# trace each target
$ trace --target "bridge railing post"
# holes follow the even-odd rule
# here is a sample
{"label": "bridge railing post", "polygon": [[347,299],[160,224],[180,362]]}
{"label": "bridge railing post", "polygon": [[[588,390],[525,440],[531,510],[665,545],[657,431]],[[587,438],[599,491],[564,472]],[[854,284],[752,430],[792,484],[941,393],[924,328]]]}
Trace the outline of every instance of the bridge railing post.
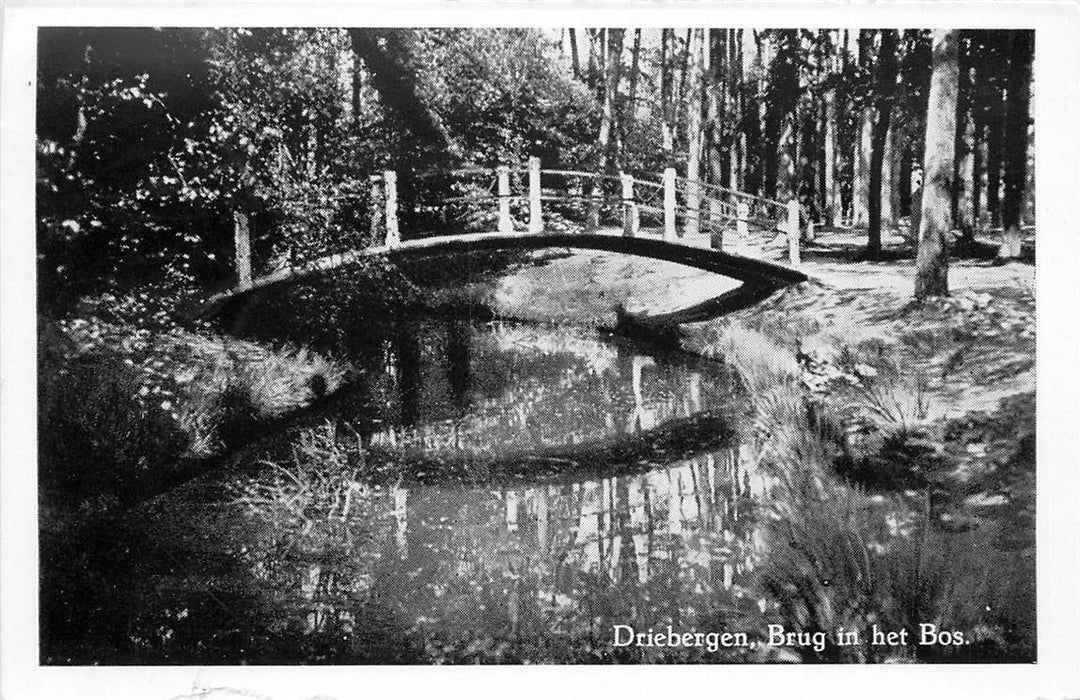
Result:
{"label": "bridge railing post", "polygon": [[235,263],[237,275],[237,284],[240,289],[248,289],[252,284],[249,219],[247,215],[239,212],[234,212],[234,241]]}
{"label": "bridge railing post", "polygon": [[602,193],[602,181],[600,175],[596,174],[591,179],[586,225],[586,229],[592,231],[598,230],[600,226],[600,213]]}
{"label": "bridge railing post", "polygon": [[508,165],[501,165],[496,168],[497,180],[498,212],[498,231],[501,233],[511,233],[513,229],[510,211],[510,171]]}
{"label": "bridge railing post", "polygon": [[632,237],[637,235],[640,225],[640,214],[638,205],[634,197],[634,179],[632,175],[625,173],[620,173],[622,188],[623,210],[623,232],[624,236]]}
{"label": "bridge railing post", "polygon": [[539,157],[529,157],[529,164],[529,233],[541,233],[544,228],[541,199],[541,163]]}
{"label": "bridge railing post", "polygon": [[787,224],[786,224],[788,240],[789,261],[791,265],[796,266],[800,265],[800,252],[799,248],[800,238],[800,205],[797,199],[790,199],[787,204]]}
{"label": "bridge railing post", "polygon": [[736,206],[736,239],[734,249],[735,255],[746,255],[748,251],[749,237],[748,216],[749,218],[749,204],[744,200],[739,200]]}
{"label": "bridge railing post", "polygon": [[397,247],[400,243],[400,235],[398,215],[397,176],[396,171],[386,169],[383,173],[383,188],[385,232],[385,246],[390,247]]}
{"label": "bridge railing post", "polygon": [[375,245],[377,241],[384,238],[384,230],[385,218],[383,196],[382,177],[377,174],[369,174],[370,205],[369,207],[371,244]]}
{"label": "bridge railing post", "polygon": [[676,236],[676,173],[675,168],[669,167],[664,170],[663,176],[664,196],[664,231],[663,236],[664,240],[673,240]]}

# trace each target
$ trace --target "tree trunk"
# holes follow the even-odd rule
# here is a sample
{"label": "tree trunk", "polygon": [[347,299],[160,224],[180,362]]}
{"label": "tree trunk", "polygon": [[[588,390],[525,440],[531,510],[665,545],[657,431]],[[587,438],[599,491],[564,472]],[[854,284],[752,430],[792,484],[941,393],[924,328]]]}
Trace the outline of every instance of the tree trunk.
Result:
{"label": "tree trunk", "polygon": [[825,95],[824,185],[826,201],[825,225],[829,227],[835,227],[839,225],[841,205],[839,181],[836,171],[836,144],[837,124],[836,89],[829,89]]}
{"label": "tree trunk", "polygon": [[586,77],[586,81],[590,88],[595,91],[597,86],[597,41],[596,34],[603,30],[585,29],[589,40],[588,45],[589,48]]}
{"label": "tree trunk", "polygon": [[605,62],[602,68],[603,72],[602,88],[603,92],[601,125],[599,136],[600,160],[599,172],[606,172],[613,166],[618,164],[611,158],[613,140],[616,130],[616,99],[619,81],[621,76],[621,56],[623,29],[603,29],[603,35]]}
{"label": "tree trunk", "polygon": [[665,165],[669,167],[674,165],[674,120],[673,69],[674,29],[662,29],[661,36],[661,78],[662,146],[665,156]]}
{"label": "tree trunk", "polygon": [[988,108],[987,118],[986,155],[986,209],[988,216],[988,224],[992,229],[1001,225],[1001,186],[1003,139],[1003,121],[1000,116],[1005,107],[1000,90],[995,90],[993,94],[993,101]]}
{"label": "tree trunk", "polygon": [[[602,78],[601,82],[602,96],[602,113],[600,129],[598,137],[598,159],[597,172],[604,174],[612,172],[617,168],[617,158],[613,158],[612,140],[616,129],[615,118],[615,100],[620,71],[621,59],[622,30],[603,29],[601,36],[603,52]],[[591,190],[591,199],[588,217],[588,227],[594,229],[599,227],[601,216],[600,210],[603,197],[603,180],[594,178]]]}
{"label": "tree trunk", "polygon": [[966,242],[971,229],[970,219],[972,127],[971,123],[973,82],[971,78],[972,58],[970,53],[973,49],[967,32],[961,32],[958,39],[958,63],[959,67],[956,118],[955,152],[951,208],[954,228],[960,231],[963,238]]}
{"label": "tree trunk", "polygon": [[933,64],[926,122],[924,172],[916,265],[915,297],[919,299],[927,297],[948,294],[948,258],[947,237],[951,223],[949,213],[955,142],[956,102],[959,76],[957,30],[933,30]]}
{"label": "tree trunk", "polygon": [[791,158],[790,139],[794,137],[793,113],[798,102],[799,90],[796,56],[798,36],[797,30],[777,30],[777,47],[770,66],[769,82],[766,93],[765,133],[762,142],[763,177],[762,190],[765,197],[776,197],[781,157]]}
{"label": "tree trunk", "polygon": [[624,126],[627,133],[632,129],[636,118],[637,108],[637,93],[640,70],[641,30],[639,27],[635,31],[632,49],[631,68],[629,79],[627,113],[624,118]]}
{"label": "tree trunk", "polygon": [[681,104],[686,101],[688,73],[690,66],[691,45],[693,29],[687,30],[686,37],[682,45],[684,50],[681,53],[681,63],[679,73],[679,80],[677,86],[676,103]]}
{"label": "tree trunk", "polygon": [[785,202],[797,196],[798,189],[797,166],[797,122],[795,113],[790,112],[783,116],[783,126],[777,146],[777,166],[775,196]]}
{"label": "tree trunk", "polygon": [[[875,101],[876,120],[873,127],[869,176],[868,229],[867,257],[872,260],[880,259],[882,251],[881,239],[882,219],[882,174],[898,69],[896,56],[897,30],[885,29],[882,32],[880,51],[877,64],[876,89],[877,97]],[[891,199],[891,191],[886,195]]]}
{"label": "tree trunk", "polygon": [[[707,97],[706,115],[708,168],[708,180],[712,185],[723,186],[727,173],[728,159],[731,154],[730,142],[726,142],[724,123],[726,100],[725,62],[727,51],[727,30],[713,30],[708,30],[708,64],[706,93]],[[719,192],[715,192],[709,199],[710,207],[710,219],[715,221],[720,214]]]}
{"label": "tree trunk", "polygon": [[882,223],[885,229],[896,229],[901,210],[901,184],[906,136],[906,130],[898,125],[896,119],[892,119],[890,130],[886,142],[886,157],[888,158],[883,175]]}
{"label": "tree trunk", "polygon": [[434,161],[442,160],[448,155],[458,155],[444,126],[438,116],[421,95],[416,74],[409,63],[410,53],[402,32],[408,30],[361,28],[349,28],[349,35],[355,55],[367,66],[374,87],[387,114],[389,123],[403,126]]}
{"label": "tree trunk", "polygon": [[761,135],[762,116],[765,106],[763,81],[764,65],[761,61],[761,48],[759,42],[763,40],[758,32],[752,30],[753,43],[745,41],[745,34],[742,35],[743,61],[744,73],[746,80],[742,115],[744,139],[743,155],[745,160],[744,179],[744,191],[755,194],[761,194],[763,178],[762,140]]}
{"label": "tree trunk", "polygon": [[1034,38],[1034,32],[1030,30],[1013,30],[1011,36],[1009,73],[1006,86],[1007,98],[1005,119],[1004,178],[1004,200],[1002,206],[1003,241],[998,253],[999,259],[1007,260],[1017,258],[1021,255],[1022,234],[1021,230],[1027,165],[1030,88]]}
{"label": "tree trunk", "polygon": [[574,77],[577,79],[581,79],[581,72],[578,45],[576,33],[576,29],[571,27],[569,30],[569,38],[571,54],[571,64]]}
{"label": "tree trunk", "polygon": [[980,230],[982,214],[985,210],[985,188],[984,184],[985,172],[985,154],[986,146],[984,136],[985,130],[980,118],[975,120],[972,144],[972,162],[971,223],[972,227],[969,242],[974,243],[976,235]]}
{"label": "tree trunk", "polygon": [[691,33],[688,49],[687,70],[687,162],[686,217],[684,227],[684,236],[695,236],[699,233],[701,196],[700,185],[700,159],[702,147],[702,94],[704,86],[704,55],[707,48],[703,29],[694,29]]}
{"label": "tree trunk", "polygon": [[858,138],[856,145],[856,156],[853,160],[852,195],[852,206],[853,226],[868,226],[869,221],[870,169],[871,156],[873,148],[874,112],[871,106],[867,104],[860,111]]}
{"label": "tree trunk", "polygon": [[728,159],[729,171],[727,182],[729,187],[735,190],[742,190],[742,173],[745,166],[745,138],[742,127],[743,117],[743,109],[741,91],[743,81],[742,62],[742,30],[730,29],[728,37],[728,49],[727,68],[728,84],[727,88],[728,102],[727,113],[731,122],[730,154]]}
{"label": "tree trunk", "polygon": [[614,140],[612,152],[614,156],[613,163],[615,172],[621,167],[623,152],[623,145],[621,115],[618,109],[618,94],[623,72],[622,56],[625,36],[625,29],[610,29],[608,33],[607,53],[608,65],[608,72],[604,87],[605,93],[605,101],[609,102],[612,122],[611,127],[611,135]]}
{"label": "tree trunk", "polygon": [[956,159],[957,163],[956,173],[957,179],[955,184],[956,204],[954,227],[961,233],[960,245],[968,248],[973,241],[974,230],[975,164],[974,152],[977,146],[974,140],[975,132],[972,111],[969,109],[957,117],[964,120],[958,124],[958,147]]}

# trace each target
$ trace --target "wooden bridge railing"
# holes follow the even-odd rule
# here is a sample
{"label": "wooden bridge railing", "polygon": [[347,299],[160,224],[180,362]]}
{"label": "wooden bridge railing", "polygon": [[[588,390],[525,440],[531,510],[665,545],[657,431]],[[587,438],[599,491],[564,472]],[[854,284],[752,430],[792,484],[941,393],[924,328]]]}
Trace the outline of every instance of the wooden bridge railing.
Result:
{"label": "wooden bridge railing", "polygon": [[[530,157],[526,168],[513,169],[505,164],[492,169],[468,168],[439,174],[459,178],[484,178],[488,184],[481,193],[440,199],[442,203],[495,201],[497,214],[497,231],[504,234],[514,233],[511,204],[515,198],[511,186],[511,174],[527,179],[524,196],[527,203],[527,234],[540,234],[545,230],[544,201],[584,205],[586,230],[599,230],[606,183],[616,195],[622,235],[632,237],[641,235],[643,215],[660,224],[660,234],[665,241],[682,242],[704,233],[709,236],[709,247],[749,256],[750,226],[786,234],[788,262],[795,267],[800,264],[800,222],[807,222],[807,239],[813,239],[813,223],[799,202],[793,199],[785,203],[699,181],[679,177],[673,167],[665,168],[659,182],[623,172],[616,175],[574,170],[542,169],[540,158]],[[391,169],[370,177],[372,209],[371,226],[375,240],[382,239],[388,249],[401,244],[397,173]],[[247,216],[238,213],[235,217],[235,250],[239,289],[251,286],[251,257]],[[562,178],[578,183],[569,192],[543,189],[544,177]],[[734,233],[734,241],[724,241],[726,231]]]}

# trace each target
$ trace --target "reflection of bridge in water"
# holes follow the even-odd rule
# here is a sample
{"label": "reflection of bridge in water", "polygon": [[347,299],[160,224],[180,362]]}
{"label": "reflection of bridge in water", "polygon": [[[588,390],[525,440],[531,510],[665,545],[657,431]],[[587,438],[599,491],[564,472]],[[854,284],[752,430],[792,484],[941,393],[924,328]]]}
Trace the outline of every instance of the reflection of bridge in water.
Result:
{"label": "reflection of bridge in water", "polygon": [[531,157],[528,168],[464,169],[412,177],[406,190],[416,196],[403,207],[412,220],[431,222],[436,230],[448,227],[449,222],[476,219],[476,210],[494,206],[495,217],[480,217],[479,230],[457,231],[449,235],[422,234],[404,240],[399,222],[403,206],[398,196],[398,174],[390,170],[372,178],[372,192],[364,197],[371,205],[372,236],[383,243],[335,254],[302,265],[282,260],[265,274],[253,276],[247,218],[237,214],[236,239],[237,285],[211,298],[203,313],[210,313],[262,290],[324,275],[368,257],[387,256],[392,260],[413,256],[495,250],[561,247],[595,249],[675,262],[741,280],[743,286],[724,295],[723,300],[696,310],[691,316],[703,314],[722,303],[725,308],[752,303],[777,287],[806,280],[799,270],[799,242],[806,222],[806,237],[813,238],[812,224],[796,200],[785,203],[697,181],[678,178],[673,168],[666,169],[658,182],[655,176],[635,177],[629,173],[609,174],[571,170],[541,169],[539,160]]}
{"label": "reflection of bridge in water", "polygon": [[[718,368],[685,358],[687,364],[661,363],[632,344],[556,333],[527,325],[474,324],[458,319],[429,319],[410,326],[385,347],[382,364],[369,401],[384,408],[377,426],[363,434],[370,446],[395,451],[487,455],[521,451],[562,449],[649,431],[670,420],[686,418],[727,403],[730,389]],[[703,372],[711,375],[710,381],[702,383]]]}

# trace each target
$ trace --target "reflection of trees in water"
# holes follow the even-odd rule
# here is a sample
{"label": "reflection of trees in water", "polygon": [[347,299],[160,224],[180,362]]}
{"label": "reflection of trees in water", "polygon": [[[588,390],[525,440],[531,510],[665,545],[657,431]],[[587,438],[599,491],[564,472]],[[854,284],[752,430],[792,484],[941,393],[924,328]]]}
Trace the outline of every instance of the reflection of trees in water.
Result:
{"label": "reflection of trees in water", "polygon": [[385,357],[386,365],[369,404],[382,407],[382,422],[370,430],[370,442],[378,447],[436,452],[501,452],[514,445],[521,449],[579,444],[611,436],[648,430],[669,419],[685,417],[727,401],[725,387],[711,381],[703,391],[700,369],[676,364],[658,365],[653,358],[623,345],[618,346],[553,330],[511,326],[479,327],[456,319],[422,325],[424,342],[415,342],[416,329],[404,330]]}
{"label": "reflection of trees in water", "polygon": [[[391,619],[401,634],[428,642],[428,653],[438,655],[444,646],[462,653],[509,655],[523,643],[608,644],[612,624],[629,621],[641,625],[693,620],[750,593],[756,557],[754,505],[770,484],[732,448],[702,455],[642,474],[505,489],[425,486],[370,489],[350,519],[329,518],[299,530],[294,521],[267,522],[268,539],[261,557],[253,546],[249,559],[279,598],[280,613],[312,634],[346,634],[361,639],[371,632],[357,621],[357,610],[369,617],[381,609],[383,631]],[[273,556],[265,547],[274,541]]]}

